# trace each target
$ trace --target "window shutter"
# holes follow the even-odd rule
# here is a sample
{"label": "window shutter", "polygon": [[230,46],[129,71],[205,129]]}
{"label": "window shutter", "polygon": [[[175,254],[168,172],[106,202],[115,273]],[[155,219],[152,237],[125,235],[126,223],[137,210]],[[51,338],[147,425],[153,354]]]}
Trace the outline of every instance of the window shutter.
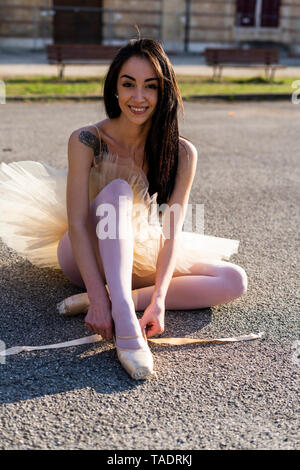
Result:
{"label": "window shutter", "polygon": [[237,26],[248,27],[253,27],[255,24],[255,14],[256,0],[237,0],[236,13],[236,24]]}
{"label": "window shutter", "polygon": [[262,0],[262,6],[261,23],[260,27],[278,27],[279,25],[280,0]]}

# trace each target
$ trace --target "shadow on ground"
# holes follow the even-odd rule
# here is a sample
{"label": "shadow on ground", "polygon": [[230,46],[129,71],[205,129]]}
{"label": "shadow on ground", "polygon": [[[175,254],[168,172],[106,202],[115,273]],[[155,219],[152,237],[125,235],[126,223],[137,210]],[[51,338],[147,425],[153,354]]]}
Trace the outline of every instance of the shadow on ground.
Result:
{"label": "shadow on ground", "polygon": [[[109,394],[136,387],[142,383],[131,380],[118,361],[115,349],[112,342],[105,341],[97,343],[60,349],[25,352],[5,358],[5,364],[0,364],[1,372],[0,402],[7,403],[89,387],[100,393]],[[0,287],[2,300],[1,319],[1,340],[5,343],[7,348],[18,345],[43,345],[62,342],[90,335],[84,323],[84,314],[66,318],[60,316],[56,310],[56,304],[66,297],[83,291],[71,284],[60,270],[38,268],[27,261],[21,260],[0,268]],[[199,332],[211,321],[211,308],[194,311],[167,311],[165,336],[184,336],[197,337]],[[150,344],[154,355],[163,355],[170,347]],[[174,349],[188,349],[194,346],[171,347]],[[139,318],[143,312],[138,312]]]}

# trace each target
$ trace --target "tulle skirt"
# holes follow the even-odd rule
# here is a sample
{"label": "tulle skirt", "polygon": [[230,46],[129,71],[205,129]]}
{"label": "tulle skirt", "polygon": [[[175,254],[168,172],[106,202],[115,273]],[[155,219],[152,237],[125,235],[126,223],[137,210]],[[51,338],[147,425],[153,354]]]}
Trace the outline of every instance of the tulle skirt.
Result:
{"label": "tulle skirt", "polygon": [[[27,161],[0,164],[0,236],[7,245],[34,264],[43,267],[60,268],[57,257],[57,249],[60,238],[68,229],[66,205],[66,191],[67,169],[60,170],[42,162]],[[162,223],[156,210],[157,193],[150,196],[148,190],[149,184],[144,172],[129,159],[110,154],[106,154],[98,165],[91,167],[89,193],[90,203],[103,188],[114,179],[121,178],[128,182],[133,191],[132,223],[134,243],[133,272],[142,277],[155,272],[158,254],[165,240],[162,230]],[[182,231],[179,239],[175,272],[191,273],[191,267],[202,260],[213,259],[229,259],[233,254],[238,252],[239,240],[211,236],[189,231]]]}

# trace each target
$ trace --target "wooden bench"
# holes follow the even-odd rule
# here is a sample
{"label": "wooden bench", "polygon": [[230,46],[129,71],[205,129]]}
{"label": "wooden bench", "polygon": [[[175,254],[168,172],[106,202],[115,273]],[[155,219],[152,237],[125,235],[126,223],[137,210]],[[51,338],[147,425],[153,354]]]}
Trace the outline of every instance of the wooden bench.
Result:
{"label": "wooden bench", "polygon": [[65,65],[96,65],[107,62],[110,62],[114,57],[120,48],[120,46],[103,45],[95,44],[54,44],[48,45],[46,50],[48,62],[51,64],[58,64],[59,78],[63,80]]}
{"label": "wooden bench", "polygon": [[211,48],[205,50],[204,54],[207,65],[213,66],[213,78],[221,78],[222,72],[224,66],[233,67],[259,67],[264,66],[267,79],[272,81],[274,77],[277,68],[284,68],[285,66],[279,64],[279,53],[278,49],[224,49],[226,48],[218,49],[209,49]]}

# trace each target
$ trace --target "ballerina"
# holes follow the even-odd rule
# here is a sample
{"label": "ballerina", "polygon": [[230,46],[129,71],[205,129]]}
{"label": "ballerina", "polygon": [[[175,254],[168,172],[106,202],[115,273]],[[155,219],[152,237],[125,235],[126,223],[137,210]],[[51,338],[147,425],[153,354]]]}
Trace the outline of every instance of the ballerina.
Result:
{"label": "ballerina", "polygon": [[[68,170],[64,172],[37,162],[21,162],[0,167],[0,202],[1,198],[1,182],[7,196],[9,186],[8,179],[22,181],[35,174],[35,184],[53,190],[59,211],[54,214],[53,204],[39,213],[51,213],[52,233],[42,240],[42,229],[28,239],[28,230],[22,233],[7,227],[0,229],[0,234],[7,243],[36,264],[43,266],[58,266],[72,283],[86,290],[86,313],[85,322],[89,330],[101,335],[103,339],[114,340],[120,362],[133,379],[144,379],[154,373],[153,358],[146,339],[164,332],[165,309],[187,310],[204,308],[229,302],[243,295],[247,289],[247,275],[243,268],[227,261],[238,249],[239,241],[182,231],[191,189],[196,171],[198,155],[195,146],[187,139],[179,135],[177,111],[179,107],[183,113],[182,100],[173,68],[160,43],[151,39],[135,39],[120,49],[109,68],[104,84],[104,103],[108,119],[74,130],[68,141]],[[151,206],[156,203],[178,208],[173,217],[159,217],[155,213],[150,224],[147,219]],[[110,210],[113,216],[108,219],[113,235],[105,234],[105,218]],[[66,192],[66,215],[62,210],[64,188]],[[136,310],[145,310],[142,319],[137,319]],[[142,217],[136,217],[135,209],[139,204]],[[83,312],[75,306],[73,313]],[[51,185],[51,180],[56,182],[55,190]],[[35,198],[41,197],[36,189]]]}

